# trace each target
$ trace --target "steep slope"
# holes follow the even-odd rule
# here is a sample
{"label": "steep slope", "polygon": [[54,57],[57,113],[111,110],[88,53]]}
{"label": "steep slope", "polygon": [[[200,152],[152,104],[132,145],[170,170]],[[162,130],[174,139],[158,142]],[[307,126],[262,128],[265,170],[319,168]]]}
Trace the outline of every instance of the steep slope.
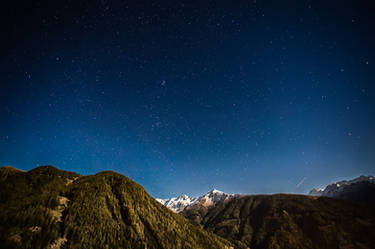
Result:
{"label": "steep slope", "polygon": [[51,166],[37,168],[28,172],[17,172],[13,174],[7,174],[6,178],[0,180],[0,239],[2,248],[228,248],[229,243],[223,239],[192,225],[180,215],[174,213],[150,197],[142,187],[124,176],[113,172],[102,172],[95,175],[85,176],[59,170]]}
{"label": "steep slope", "polygon": [[67,188],[73,181],[81,176],[78,174],[59,170],[51,166],[44,166],[32,170],[28,172],[21,171],[14,168],[4,167],[0,167],[0,242],[0,247],[5,248],[45,248],[54,241],[60,239],[61,222],[57,222],[62,215],[61,210],[56,210],[60,205],[60,201],[61,197],[67,194]]}
{"label": "steep slope", "polygon": [[313,249],[336,248],[373,248],[375,241],[375,215],[372,207],[350,202],[323,197],[314,197],[298,195],[280,195],[268,195],[246,196],[222,203],[202,214],[196,212],[192,215],[193,210],[189,209],[181,213],[188,218],[194,217],[193,222],[197,222],[206,229],[233,242],[239,248],[263,249],[280,248],[309,248]]}

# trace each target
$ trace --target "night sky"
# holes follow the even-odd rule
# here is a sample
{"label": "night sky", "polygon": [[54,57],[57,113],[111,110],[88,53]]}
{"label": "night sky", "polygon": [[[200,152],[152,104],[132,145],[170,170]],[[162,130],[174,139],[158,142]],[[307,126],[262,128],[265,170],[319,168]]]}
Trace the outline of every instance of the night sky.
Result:
{"label": "night sky", "polygon": [[375,10],[370,1],[210,1],[72,1],[30,1],[2,7],[0,118],[0,165],[10,165],[26,170],[42,165],[53,165],[59,168],[84,174],[92,174],[105,170],[114,170],[127,176],[144,186],[151,195],[164,198],[182,194],[200,195],[213,188],[236,193],[305,193],[312,188],[322,186],[334,181],[375,173]]}

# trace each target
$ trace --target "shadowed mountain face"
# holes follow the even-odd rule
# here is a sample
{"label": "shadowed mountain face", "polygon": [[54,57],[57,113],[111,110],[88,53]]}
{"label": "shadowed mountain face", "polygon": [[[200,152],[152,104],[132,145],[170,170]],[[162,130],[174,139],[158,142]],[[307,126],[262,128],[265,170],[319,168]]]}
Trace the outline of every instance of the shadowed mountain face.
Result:
{"label": "shadowed mountain face", "polygon": [[375,241],[375,216],[370,206],[324,197],[317,197],[297,195],[280,195],[267,195],[246,196],[222,203],[210,209],[195,209],[191,208],[183,211],[182,214],[193,222],[216,234],[233,242],[239,248],[263,249],[280,248],[312,248],[316,249],[333,248],[369,248],[373,248]]}
{"label": "shadowed mountain face", "polygon": [[375,204],[375,178],[372,176],[361,176],[354,179],[347,181],[346,180],[337,182],[330,184],[323,189],[319,189],[317,188],[310,191],[308,195],[319,196],[323,196],[352,201],[361,202],[369,204]]}
{"label": "shadowed mountain face", "polygon": [[337,194],[334,198],[353,201],[366,203],[370,204],[375,205],[375,183],[373,182],[368,182],[364,181],[364,182],[353,183],[353,184],[346,186],[344,186],[342,191],[338,193]]}
{"label": "shadowed mountain face", "polygon": [[148,195],[142,187],[124,176],[113,172],[104,172],[89,176],[82,176],[78,174],[59,170],[51,166],[44,166],[25,172],[9,167],[0,168],[0,234],[1,248],[228,248],[229,243],[223,239],[192,225],[181,216],[172,212]]}

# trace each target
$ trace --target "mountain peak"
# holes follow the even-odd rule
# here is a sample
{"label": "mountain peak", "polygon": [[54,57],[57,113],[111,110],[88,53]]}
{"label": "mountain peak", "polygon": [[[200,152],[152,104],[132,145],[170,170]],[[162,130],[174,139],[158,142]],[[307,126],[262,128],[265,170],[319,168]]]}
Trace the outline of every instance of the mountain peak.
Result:
{"label": "mountain peak", "polygon": [[1,165],[0,170],[9,170],[20,171],[24,172],[25,171],[20,169],[13,167],[15,166],[8,165],[6,166],[2,166]]}
{"label": "mountain peak", "polygon": [[211,190],[207,193],[218,194],[224,194],[224,192],[216,189],[213,189]]}
{"label": "mountain peak", "polygon": [[22,170],[14,167],[12,166],[3,166],[1,167],[0,168],[0,179],[4,180],[9,176],[21,173],[22,173],[26,172]]}

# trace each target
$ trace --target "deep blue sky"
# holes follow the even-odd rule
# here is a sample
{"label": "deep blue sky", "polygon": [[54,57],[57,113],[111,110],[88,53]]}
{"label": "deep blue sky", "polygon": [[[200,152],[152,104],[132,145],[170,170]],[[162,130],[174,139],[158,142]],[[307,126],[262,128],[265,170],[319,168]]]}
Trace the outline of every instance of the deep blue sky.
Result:
{"label": "deep blue sky", "polygon": [[2,34],[0,112],[0,165],[10,165],[27,170],[40,165],[50,164],[62,169],[88,174],[111,169],[126,175],[142,185],[155,197],[169,197],[182,194],[199,195],[213,188],[239,193],[270,193],[281,192],[304,193],[314,187],[364,174],[375,174],[375,15],[375,10],[370,1],[178,1],[102,1],[27,1],[16,6],[4,6],[2,16]]}

